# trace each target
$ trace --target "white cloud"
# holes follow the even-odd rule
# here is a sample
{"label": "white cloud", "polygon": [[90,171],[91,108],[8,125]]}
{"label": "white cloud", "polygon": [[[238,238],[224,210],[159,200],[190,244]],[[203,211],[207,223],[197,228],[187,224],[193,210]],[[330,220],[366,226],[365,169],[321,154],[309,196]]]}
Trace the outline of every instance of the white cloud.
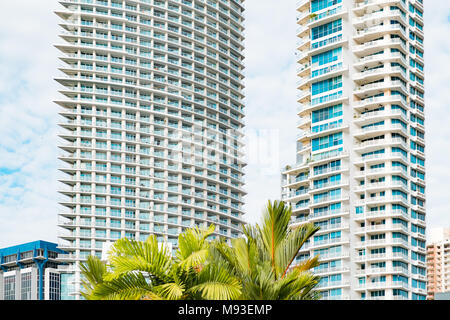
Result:
{"label": "white cloud", "polygon": [[52,101],[56,95],[56,83],[52,80],[57,71],[57,52],[53,45],[57,40],[56,28],[57,16],[52,12],[57,5],[56,1],[2,1],[0,5],[0,68],[0,132],[0,144],[0,247],[39,239],[56,241],[57,204],[56,199],[56,172],[57,160],[56,135],[57,107]]}
{"label": "white cloud", "polygon": [[271,130],[278,134],[279,140],[278,148],[272,149],[272,155],[278,162],[278,170],[267,172],[263,166],[250,163],[246,169],[246,188],[247,194],[245,208],[247,222],[259,221],[262,209],[268,200],[279,200],[281,196],[281,168],[288,164],[295,162],[295,138],[297,133],[296,126],[296,66],[295,61],[296,27],[296,1],[259,0],[255,1],[250,0],[245,2],[246,12],[246,35],[245,52],[246,78],[245,82],[246,106],[246,122],[247,130]]}
{"label": "white cloud", "polygon": [[450,191],[450,125],[450,89],[450,64],[450,43],[448,35],[450,34],[450,2],[437,0],[424,1],[425,35],[425,68],[426,106],[425,110],[426,116],[426,133],[427,203],[427,229],[444,226],[450,227],[450,204],[448,195]]}

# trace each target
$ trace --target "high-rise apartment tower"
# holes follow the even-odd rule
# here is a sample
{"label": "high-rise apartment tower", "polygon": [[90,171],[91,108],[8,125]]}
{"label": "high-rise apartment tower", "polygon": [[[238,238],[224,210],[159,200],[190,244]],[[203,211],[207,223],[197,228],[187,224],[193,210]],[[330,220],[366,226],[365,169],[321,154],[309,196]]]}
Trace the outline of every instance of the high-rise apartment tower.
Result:
{"label": "high-rise apartment tower", "polygon": [[55,46],[61,51],[61,75],[57,79],[63,97],[57,101],[63,119],[60,124],[62,176],[61,201],[59,247],[69,253],[59,258],[68,263],[67,276],[61,281],[68,281],[70,288],[65,298],[79,298],[80,282],[79,264],[89,255],[101,256],[103,245],[124,237],[143,241],[152,233],[162,242],[170,243],[176,249],[178,234],[188,227],[216,224],[215,237],[222,236],[228,239],[239,236],[243,219],[243,119],[243,0],[59,0],[62,8],[55,13],[61,18],[61,43]]}
{"label": "high-rise apartment tower", "polygon": [[314,271],[322,277],[318,288],[324,299],[426,299],[425,224],[424,56],[423,5],[422,0],[301,0],[298,4],[298,112],[300,133],[297,138],[297,164],[285,168],[282,180],[282,197],[293,205],[293,225],[310,222],[322,227],[300,254],[299,260],[319,254],[322,263]]}

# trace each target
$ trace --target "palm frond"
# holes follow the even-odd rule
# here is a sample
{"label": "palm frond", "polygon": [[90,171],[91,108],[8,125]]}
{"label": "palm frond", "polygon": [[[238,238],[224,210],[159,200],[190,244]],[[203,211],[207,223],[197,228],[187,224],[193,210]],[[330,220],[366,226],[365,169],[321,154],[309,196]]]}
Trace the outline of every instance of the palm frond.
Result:
{"label": "palm frond", "polygon": [[263,222],[262,226],[257,225],[263,245],[270,258],[273,269],[276,277],[277,261],[277,251],[279,247],[283,242],[288,232],[288,228],[291,215],[291,208],[281,201],[279,202],[275,200],[273,204],[269,201],[263,216]]}
{"label": "palm frond", "polygon": [[190,288],[188,292],[199,293],[203,299],[212,300],[228,300],[237,299],[241,294],[241,285],[238,279],[229,273],[219,265],[213,264],[207,264],[198,275],[198,284]]}
{"label": "palm frond", "polygon": [[178,258],[180,262],[180,266],[186,269],[193,268],[197,268],[205,262],[208,254],[209,243],[205,240],[213,233],[215,229],[215,225],[210,225],[208,229],[202,230],[197,227],[186,230],[185,232],[179,235],[178,242],[177,258]]}
{"label": "palm frond", "polygon": [[294,269],[296,269],[301,272],[306,272],[311,270],[319,265],[319,255],[317,255],[313,257],[305,260],[295,266]]}
{"label": "palm frond", "polygon": [[92,293],[92,299],[99,300],[139,300],[145,297],[152,297],[152,299],[162,299],[152,290],[152,286],[148,283],[145,277],[139,272],[131,272],[115,278],[110,281],[106,281],[97,285]]}
{"label": "palm frond", "polygon": [[185,285],[181,283],[177,283],[174,282],[170,283],[166,283],[158,286],[154,288],[156,292],[158,292],[159,296],[164,297],[164,299],[171,300],[179,300],[183,298],[185,291]]}
{"label": "palm frond", "polygon": [[299,252],[302,247],[320,228],[311,223],[307,223],[293,229],[290,229],[284,240],[281,245],[282,250],[277,250],[277,266],[276,270],[278,275],[285,276]]}
{"label": "palm frond", "polygon": [[89,299],[92,294],[92,292],[97,285],[103,283],[103,279],[107,272],[106,265],[98,257],[92,256],[88,256],[87,261],[80,264],[80,268],[82,276],[82,286],[85,290],[80,293],[85,299]]}
{"label": "palm frond", "polygon": [[172,281],[168,273],[173,262],[171,254],[165,246],[159,245],[155,236],[149,236],[145,242],[136,241],[123,238],[115,242],[112,248],[109,259],[112,266],[112,274],[116,277],[122,275],[120,274],[136,271],[148,273],[149,277],[156,282],[168,282]]}

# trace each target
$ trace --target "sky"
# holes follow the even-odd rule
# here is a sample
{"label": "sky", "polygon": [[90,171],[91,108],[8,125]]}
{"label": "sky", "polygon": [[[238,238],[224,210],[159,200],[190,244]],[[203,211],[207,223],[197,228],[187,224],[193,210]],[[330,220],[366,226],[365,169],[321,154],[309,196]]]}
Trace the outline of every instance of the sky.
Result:
{"label": "sky", "polygon": [[[57,242],[58,200],[62,198],[56,192],[58,185],[58,158],[57,139],[58,106],[52,102],[57,98],[58,84],[53,80],[58,74],[58,52],[54,45],[62,42],[58,38],[58,17],[53,13],[59,6],[56,0],[16,0],[12,1],[0,1],[0,248],[37,239]],[[245,25],[245,75],[247,154],[245,212],[245,218],[249,223],[258,222],[266,200],[280,200],[281,168],[288,164],[295,164],[296,110],[296,64],[295,60],[296,26],[296,0],[246,0]],[[427,189],[427,219],[428,229],[450,225],[450,111],[450,0],[425,0],[426,143]]]}

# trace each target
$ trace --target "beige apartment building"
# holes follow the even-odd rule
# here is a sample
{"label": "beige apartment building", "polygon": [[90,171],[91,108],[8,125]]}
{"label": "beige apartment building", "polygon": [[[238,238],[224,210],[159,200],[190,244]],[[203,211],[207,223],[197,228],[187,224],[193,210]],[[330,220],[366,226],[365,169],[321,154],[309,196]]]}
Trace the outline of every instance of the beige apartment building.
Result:
{"label": "beige apartment building", "polygon": [[427,246],[427,279],[428,284],[427,289],[428,289],[427,298],[429,300],[434,300],[435,296],[435,293],[439,293],[450,292],[450,229],[439,229],[439,237],[433,236],[434,240],[429,244]]}

